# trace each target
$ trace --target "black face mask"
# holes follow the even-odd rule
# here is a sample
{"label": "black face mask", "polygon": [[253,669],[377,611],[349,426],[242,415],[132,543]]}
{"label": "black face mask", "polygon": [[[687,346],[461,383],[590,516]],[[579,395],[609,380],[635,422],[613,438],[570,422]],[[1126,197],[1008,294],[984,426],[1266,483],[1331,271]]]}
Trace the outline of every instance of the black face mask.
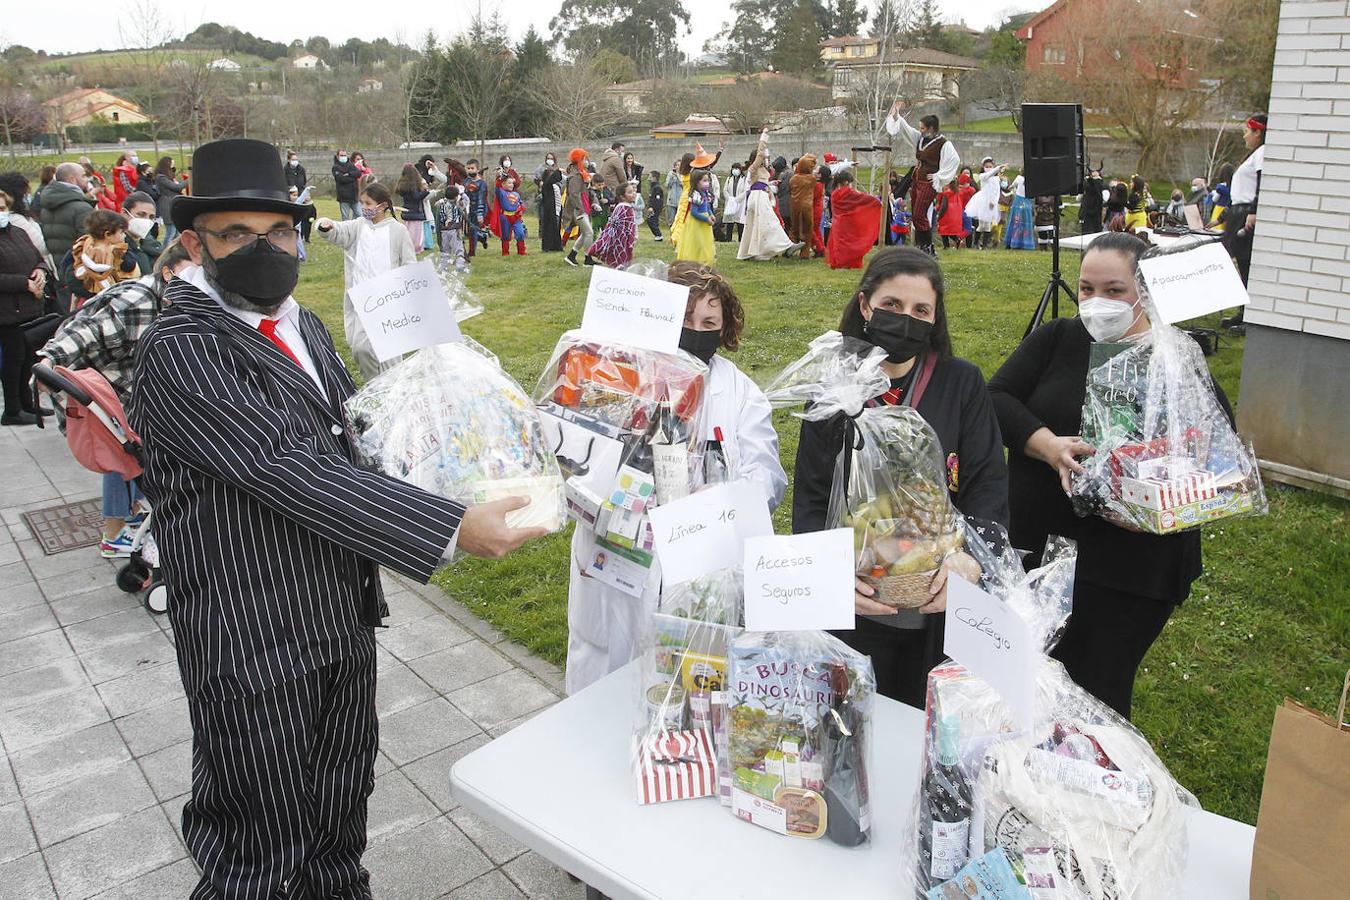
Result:
{"label": "black face mask", "polygon": [[211,266],[208,272],[222,289],[263,305],[280,303],[291,294],[298,281],[299,267],[298,257],[275,248],[264,238],[259,238],[254,244],[223,257],[209,257]]}
{"label": "black face mask", "polygon": [[929,340],[934,324],[905,314],[899,314],[882,309],[874,309],[871,319],[865,323],[864,330],[869,342],[887,351],[887,361],[893,363],[903,363],[912,359],[929,346]]}
{"label": "black face mask", "polygon": [[705,364],[709,364],[721,344],[722,335],[720,330],[703,331],[683,327],[679,343],[679,347],[700,360]]}

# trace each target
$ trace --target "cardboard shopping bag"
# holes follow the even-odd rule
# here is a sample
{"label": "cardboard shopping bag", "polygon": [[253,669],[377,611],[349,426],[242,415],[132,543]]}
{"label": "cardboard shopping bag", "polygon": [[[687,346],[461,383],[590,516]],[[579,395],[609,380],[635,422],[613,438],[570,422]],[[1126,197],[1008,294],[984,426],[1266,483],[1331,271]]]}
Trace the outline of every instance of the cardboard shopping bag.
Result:
{"label": "cardboard shopping bag", "polygon": [[1350,689],[1348,673],[1335,720],[1289,699],[1276,711],[1255,838],[1250,886],[1250,900],[1289,900],[1342,896],[1350,882],[1350,751],[1350,723],[1346,723],[1346,696]]}

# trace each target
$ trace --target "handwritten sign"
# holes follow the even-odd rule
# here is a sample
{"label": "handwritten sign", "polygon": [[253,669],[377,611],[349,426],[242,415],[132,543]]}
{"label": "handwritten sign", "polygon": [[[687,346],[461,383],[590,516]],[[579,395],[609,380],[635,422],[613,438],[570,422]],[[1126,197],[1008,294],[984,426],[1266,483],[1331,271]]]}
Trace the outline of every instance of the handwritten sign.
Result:
{"label": "handwritten sign", "polygon": [[663,581],[666,585],[679,584],[718,570],[738,566],[742,560],[743,542],[749,538],[773,534],[767,501],[760,486],[750,481],[736,481],[711,488],[651,509],[649,514],[654,532],[656,552],[661,562]]}
{"label": "handwritten sign", "polygon": [[1171,324],[1191,319],[1226,308],[1245,306],[1250,299],[1235,266],[1222,244],[1210,242],[1188,250],[1141,260],[1139,266],[1152,298],[1164,322]]}
{"label": "handwritten sign", "polygon": [[744,557],[745,623],[749,631],[775,631],[849,629],[854,626],[854,565],[853,534],[851,528],[786,536],[751,537],[745,542]]}
{"label": "handwritten sign", "polygon": [[1025,727],[1032,728],[1034,705],[1034,677],[1032,644],[1026,623],[1011,607],[955,574],[948,578],[944,652],[995,689],[1013,711],[1017,721]]}
{"label": "handwritten sign", "polygon": [[377,357],[382,362],[411,351],[434,345],[459,341],[461,336],[453,310],[430,260],[400,267],[355,285],[349,289],[350,298]]}
{"label": "handwritten sign", "polygon": [[593,268],[580,330],[584,336],[597,340],[617,342],[660,352],[673,353],[677,351],[689,292],[688,287],[632,274],[624,271],[597,266]]}

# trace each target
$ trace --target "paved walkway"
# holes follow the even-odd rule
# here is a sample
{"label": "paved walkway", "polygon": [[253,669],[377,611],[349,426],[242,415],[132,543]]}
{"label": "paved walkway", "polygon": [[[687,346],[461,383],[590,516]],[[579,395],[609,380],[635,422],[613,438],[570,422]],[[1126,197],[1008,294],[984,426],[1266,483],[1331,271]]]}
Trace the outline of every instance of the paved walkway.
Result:
{"label": "paved walkway", "polygon": [[[21,512],[99,496],[99,478],[74,463],[58,431],[0,427],[0,737],[6,761],[0,766],[0,900],[101,897],[145,900],[186,897],[199,875],[181,840],[180,814],[190,789],[190,729],[167,617],[154,617],[112,583],[116,569],[92,547],[45,557],[19,516]],[[385,576],[392,626],[379,632],[378,706],[381,734],[365,861],[378,899],[583,897],[583,890],[546,861],[459,807],[448,793],[451,763],[556,701],[563,689],[559,669],[532,656],[436,590]]]}

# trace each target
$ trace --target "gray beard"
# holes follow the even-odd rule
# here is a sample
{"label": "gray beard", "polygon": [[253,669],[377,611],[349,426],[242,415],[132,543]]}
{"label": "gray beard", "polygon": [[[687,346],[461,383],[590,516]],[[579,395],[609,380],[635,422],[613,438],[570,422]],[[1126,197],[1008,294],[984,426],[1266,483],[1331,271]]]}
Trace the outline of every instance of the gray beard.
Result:
{"label": "gray beard", "polygon": [[249,298],[225,288],[218,279],[218,271],[215,260],[203,246],[202,251],[202,268],[206,281],[218,294],[223,302],[232,308],[268,316],[274,315],[280,307],[281,303],[260,304]]}

